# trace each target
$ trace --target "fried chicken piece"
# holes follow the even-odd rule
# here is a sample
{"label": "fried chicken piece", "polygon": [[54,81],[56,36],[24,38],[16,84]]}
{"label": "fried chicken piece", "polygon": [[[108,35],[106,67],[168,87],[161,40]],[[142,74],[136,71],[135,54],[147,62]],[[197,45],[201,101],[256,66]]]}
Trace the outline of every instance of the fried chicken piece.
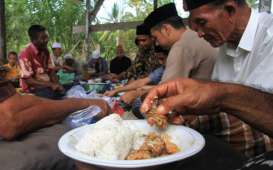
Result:
{"label": "fried chicken piece", "polygon": [[167,128],[168,122],[168,117],[165,115],[161,115],[156,113],[156,111],[158,103],[158,99],[156,97],[153,102],[153,104],[151,110],[146,114],[147,116],[147,120],[154,122],[154,123],[158,128],[163,129]]}
{"label": "fried chicken piece", "polygon": [[151,153],[147,150],[134,150],[127,156],[126,160],[137,160],[148,159],[152,158],[152,157]]}
{"label": "fried chicken piece", "polygon": [[164,150],[165,146],[164,142],[157,134],[155,137],[153,133],[153,137],[150,137],[148,136],[146,141],[144,145],[146,144],[147,145],[149,150],[153,156],[153,157],[157,157],[161,155]]}
{"label": "fried chicken piece", "polygon": [[178,152],[179,152],[180,149],[179,149],[177,145],[170,141],[170,136],[166,134],[162,134],[161,137],[162,141],[163,140],[165,144],[165,149],[168,154],[172,154]]}
{"label": "fried chicken piece", "polygon": [[129,160],[133,160],[148,159],[156,157],[158,157],[175,153],[179,151],[179,149],[175,144],[170,141],[170,136],[169,136],[166,134],[158,135],[154,132],[152,132],[147,135],[143,144],[138,150],[134,150],[128,155],[126,159]]}

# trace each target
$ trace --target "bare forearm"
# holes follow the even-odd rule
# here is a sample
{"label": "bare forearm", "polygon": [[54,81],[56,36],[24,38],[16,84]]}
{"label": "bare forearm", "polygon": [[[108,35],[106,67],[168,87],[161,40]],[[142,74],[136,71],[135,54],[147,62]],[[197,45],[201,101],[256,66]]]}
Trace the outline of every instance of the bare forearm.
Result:
{"label": "bare forearm", "polygon": [[224,95],[221,106],[222,111],[233,114],[235,116],[255,127],[261,131],[273,137],[273,94],[271,94],[259,91],[252,88],[247,87],[239,85],[233,85],[227,84],[229,85],[224,85],[222,90],[228,92]]}
{"label": "bare forearm", "polygon": [[[12,139],[19,135],[29,132],[36,129],[62,121],[68,114],[80,109],[84,108],[88,106],[87,100],[71,99],[58,101],[45,99],[33,96],[20,96],[16,95],[10,98],[6,101],[7,103],[3,109],[3,113],[2,117],[6,122],[1,126],[2,131],[1,136],[7,139]],[[25,102],[19,102],[23,100]],[[3,131],[6,130],[6,132]]]}
{"label": "bare forearm", "polygon": [[51,86],[51,82],[39,81],[36,80],[32,78],[27,78],[29,79],[25,79],[28,85],[36,87],[50,87]]}
{"label": "bare forearm", "polygon": [[135,90],[144,86],[149,83],[149,78],[142,78],[144,79],[140,79],[133,82],[129,84],[124,86],[124,87],[117,88],[116,90],[117,94],[119,92],[134,90]]}
{"label": "bare forearm", "polygon": [[50,76],[51,82],[58,83],[59,81],[59,80],[57,76],[53,70],[50,74]]}

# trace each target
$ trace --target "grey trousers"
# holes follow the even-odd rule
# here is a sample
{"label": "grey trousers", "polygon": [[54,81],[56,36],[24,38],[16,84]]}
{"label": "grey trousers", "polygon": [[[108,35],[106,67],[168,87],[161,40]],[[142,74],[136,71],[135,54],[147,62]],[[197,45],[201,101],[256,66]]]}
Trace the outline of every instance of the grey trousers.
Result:
{"label": "grey trousers", "polygon": [[0,169],[3,170],[70,170],[74,169],[74,162],[62,154],[59,150],[57,145],[58,141],[62,134],[64,134],[67,130],[65,126],[61,124],[56,125],[52,126],[41,129],[29,134],[14,141],[0,141]]}

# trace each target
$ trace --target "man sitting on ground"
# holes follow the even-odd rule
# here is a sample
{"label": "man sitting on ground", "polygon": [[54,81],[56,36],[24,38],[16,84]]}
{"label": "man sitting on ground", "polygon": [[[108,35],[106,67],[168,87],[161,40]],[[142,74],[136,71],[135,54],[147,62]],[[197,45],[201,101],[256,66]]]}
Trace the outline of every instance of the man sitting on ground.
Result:
{"label": "man sitting on ground", "polygon": [[31,42],[25,49],[23,49],[19,56],[19,62],[21,70],[21,86],[24,92],[28,92],[33,93],[38,96],[54,99],[59,99],[63,94],[64,90],[62,86],[58,82],[58,80],[52,65],[48,49],[47,50],[48,36],[46,30],[43,26],[39,25],[32,25],[28,30],[28,32]]}

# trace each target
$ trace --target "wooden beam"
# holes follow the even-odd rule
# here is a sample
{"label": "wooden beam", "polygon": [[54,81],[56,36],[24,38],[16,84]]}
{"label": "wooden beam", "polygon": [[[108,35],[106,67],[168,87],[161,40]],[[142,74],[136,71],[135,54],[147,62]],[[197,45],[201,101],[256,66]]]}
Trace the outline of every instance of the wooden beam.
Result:
{"label": "wooden beam", "polygon": [[[90,27],[90,31],[95,32],[109,31],[124,30],[135,29],[137,25],[139,25],[143,23],[143,21],[130,21],[132,22],[127,22],[113,23],[99,24],[95,25],[91,25]],[[74,26],[73,28],[73,32],[74,34],[81,33],[85,32],[85,26]],[[188,23],[188,19],[186,18],[184,18],[183,21],[186,26]]]}
{"label": "wooden beam", "polygon": [[[99,24],[95,25],[91,25],[90,27],[90,31],[94,32],[107,31],[125,30],[134,29],[136,28],[136,26],[144,22],[142,21],[134,21],[130,22],[127,22],[113,23]],[[74,27],[73,28],[73,33],[80,33],[84,32],[85,27],[83,26],[76,26]]]}
{"label": "wooden beam", "polygon": [[5,25],[5,0],[0,0],[0,62],[5,60],[6,56],[6,39],[5,35],[6,37],[5,30],[6,32]]}

